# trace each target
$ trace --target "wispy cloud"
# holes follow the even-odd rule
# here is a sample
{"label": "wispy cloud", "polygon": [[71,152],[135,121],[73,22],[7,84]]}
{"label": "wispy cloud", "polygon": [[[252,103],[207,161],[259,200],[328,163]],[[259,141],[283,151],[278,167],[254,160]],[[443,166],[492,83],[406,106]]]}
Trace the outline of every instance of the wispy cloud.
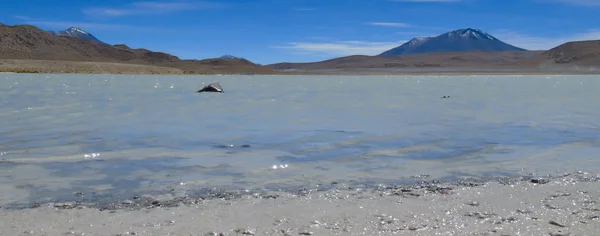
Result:
{"label": "wispy cloud", "polygon": [[460,2],[464,0],[389,0],[387,1],[398,2],[406,2],[423,3],[447,3]]}
{"label": "wispy cloud", "polygon": [[26,21],[37,20],[37,19],[31,17],[20,15],[14,16],[15,19]]}
{"label": "wispy cloud", "polygon": [[600,30],[592,30],[569,36],[561,37],[546,37],[536,36],[524,34],[510,30],[497,30],[491,32],[491,34],[503,41],[512,45],[530,50],[545,50],[553,48],[567,42],[573,41],[592,40],[600,40]]}
{"label": "wispy cloud", "polygon": [[308,54],[312,54],[332,56],[364,55],[376,55],[402,44],[404,42],[377,42],[355,41],[341,41],[339,42],[320,43],[306,42],[293,42],[283,46],[272,46],[272,48],[276,48],[288,50],[293,53]]}
{"label": "wispy cloud", "polygon": [[559,2],[572,5],[587,6],[600,6],[600,0],[550,0],[553,2]]}
{"label": "wispy cloud", "polygon": [[396,22],[371,22],[367,24],[369,24],[375,26],[392,27],[398,27],[402,28],[411,27],[411,25],[406,23]]}
{"label": "wispy cloud", "polygon": [[129,30],[140,29],[140,27],[130,26],[118,24],[111,24],[95,23],[87,22],[65,21],[61,21],[39,20],[26,20],[24,23],[33,25],[41,27],[47,27],[61,29],[65,29],[69,27],[77,27],[85,29],[94,30]]}
{"label": "wispy cloud", "polygon": [[120,7],[97,7],[87,8],[83,10],[83,13],[92,16],[115,16],[144,15],[165,14],[178,12],[191,10],[215,8],[223,6],[222,4],[202,1],[198,1],[190,2],[186,1],[162,2],[139,1]]}
{"label": "wispy cloud", "polygon": [[181,32],[183,31],[188,32],[189,30],[178,29],[174,28],[159,28],[153,27],[132,25],[114,24],[110,24],[90,22],[68,21],[59,21],[45,20],[35,19],[33,20],[24,20],[23,23],[37,26],[42,28],[61,29],[65,29],[71,27],[78,27],[88,31],[125,31],[132,32],[130,31],[149,33],[161,33],[159,34]]}

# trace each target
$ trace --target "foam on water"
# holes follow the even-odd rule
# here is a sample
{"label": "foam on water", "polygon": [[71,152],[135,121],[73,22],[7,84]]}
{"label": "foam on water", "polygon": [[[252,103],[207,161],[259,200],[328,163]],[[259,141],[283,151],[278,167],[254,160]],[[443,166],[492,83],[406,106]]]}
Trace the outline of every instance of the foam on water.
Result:
{"label": "foam on water", "polygon": [[[70,196],[75,192],[114,194],[129,194],[183,187],[190,189],[207,187],[252,188],[313,185],[335,181],[372,182],[409,181],[413,175],[426,174],[433,178],[451,178],[477,176],[521,175],[529,173],[553,174],[564,171],[584,170],[597,171],[600,164],[600,106],[599,76],[218,76],[45,75],[5,74],[0,81],[0,176],[1,204],[42,200]],[[218,80],[227,92],[223,94],[195,94],[204,84]]]}

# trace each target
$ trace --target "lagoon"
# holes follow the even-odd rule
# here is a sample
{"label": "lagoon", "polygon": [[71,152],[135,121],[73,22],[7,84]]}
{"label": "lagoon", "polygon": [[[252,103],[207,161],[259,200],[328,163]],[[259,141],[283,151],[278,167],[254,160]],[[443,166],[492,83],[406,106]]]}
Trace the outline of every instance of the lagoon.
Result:
{"label": "lagoon", "polygon": [[[598,171],[600,157],[600,76],[537,75],[533,76],[504,75],[442,76],[206,76],[15,74],[0,74],[0,195],[0,205],[66,200],[89,195],[129,198],[139,194],[175,190],[183,192],[206,188],[241,189],[286,189],[318,186],[341,182],[358,185],[407,183],[425,180],[510,177],[533,175],[555,175],[575,171]],[[220,81],[226,93],[196,93],[204,84]]]}

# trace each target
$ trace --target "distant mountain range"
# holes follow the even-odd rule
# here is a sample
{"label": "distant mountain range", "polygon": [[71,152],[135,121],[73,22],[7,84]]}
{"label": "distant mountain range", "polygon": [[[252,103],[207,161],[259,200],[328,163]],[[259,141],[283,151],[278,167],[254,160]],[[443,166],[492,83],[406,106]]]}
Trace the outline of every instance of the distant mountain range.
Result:
{"label": "distant mountain range", "polygon": [[281,71],[292,71],[300,73],[312,72],[327,73],[337,73],[332,71],[371,71],[375,69],[383,69],[389,71],[432,71],[489,70],[541,70],[566,71],[571,70],[600,71],[600,40],[569,42],[558,46],[549,50],[529,51],[503,42],[499,39],[478,29],[467,28],[452,31],[432,37],[415,38],[397,47],[384,52],[376,56],[351,55],[318,62],[296,63],[276,63],[265,66],[269,68]]}
{"label": "distant mountain range", "polygon": [[460,29],[449,32],[433,37],[414,38],[398,47],[389,50],[380,54],[382,56],[393,56],[409,54],[434,53],[441,52],[463,52],[486,51],[525,51],[525,49],[519,48],[508,44],[478,29],[467,28],[465,29]]}
{"label": "distant mountain range", "polygon": [[360,73],[364,71],[381,70],[391,72],[410,71],[426,71],[441,72],[446,71],[455,72],[475,70],[480,71],[526,71],[547,70],[561,73],[571,71],[580,72],[584,71],[593,72],[600,72],[600,40],[568,42],[549,50],[531,51],[483,51],[461,52],[447,52],[412,54],[407,54],[395,56],[366,56],[358,55],[342,57],[318,62],[300,63],[278,63],[265,66],[275,70],[302,73],[334,73],[346,71],[354,71]]}
{"label": "distant mountain range", "polygon": [[124,63],[120,65],[143,65],[187,72],[236,74],[264,74],[296,72],[320,73],[324,71],[363,71],[373,69],[384,69],[392,71],[413,70],[428,71],[476,69],[503,69],[511,68],[532,70],[547,69],[557,70],[570,69],[600,71],[600,40],[569,42],[547,51],[530,51],[510,45],[480,30],[469,28],[452,31],[435,37],[416,38],[396,48],[387,51],[377,56],[364,56],[358,55],[342,57],[319,62],[301,63],[279,63],[263,66],[251,62],[243,58],[227,55],[217,58],[198,60],[183,60],[174,55],[142,49],[133,49],[124,44],[108,45],[82,29],[74,27],[58,32],[48,32],[31,25],[21,25],[11,26],[0,24],[0,59],[22,60],[27,68],[31,68],[26,60],[62,61],[66,63],[79,62]]}
{"label": "distant mountain range", "polygon": [[79,28],[75,27],[71,27],[67,29],[60,31],[48,31],[51,35],[58,36],[65,36],[79,38],[85,40],[102,44],[107,44],[103,42],[98,39],[93,35]]}
{"label": "distant mountain range", "polygon": [[64,31],[51,33],[30,25],[22,25],[10,26],[0,24],[0,59],[41,60],[72,61],[122,63],[175,68],[185,72],[206,73],[239,73],[266,74],[273,72],[269,69],[255,64],[246,60],[223,59],[218,58],[199,60],[182,60],[176,56],[161,52],[156,52],[145,49],[132,49],[123,44],[111,46],[102,42],[83,30],[73,27]]}

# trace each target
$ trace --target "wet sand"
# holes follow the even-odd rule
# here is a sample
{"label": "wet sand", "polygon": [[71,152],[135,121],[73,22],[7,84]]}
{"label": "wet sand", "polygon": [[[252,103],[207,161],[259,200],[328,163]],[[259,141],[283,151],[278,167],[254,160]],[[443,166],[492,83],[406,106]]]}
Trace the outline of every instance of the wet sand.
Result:
{"label": "wet sand", "polygon": [[55,203],[45,204],[26,209],[0,209],[0,235],[598,235],[600,231],[600,175],[578,172],[555,177],[532,177],[513,179],[498,179],[490,181],[466,180],[455,182],[427,182],[411,185],[364,188],[349,188],[342,183],[337,183],[333,189],[318,191],[278,192],[267,192],[252,194],[214,193],[201,197],[143,196],[101,208],[80,206],[76,203]]}

